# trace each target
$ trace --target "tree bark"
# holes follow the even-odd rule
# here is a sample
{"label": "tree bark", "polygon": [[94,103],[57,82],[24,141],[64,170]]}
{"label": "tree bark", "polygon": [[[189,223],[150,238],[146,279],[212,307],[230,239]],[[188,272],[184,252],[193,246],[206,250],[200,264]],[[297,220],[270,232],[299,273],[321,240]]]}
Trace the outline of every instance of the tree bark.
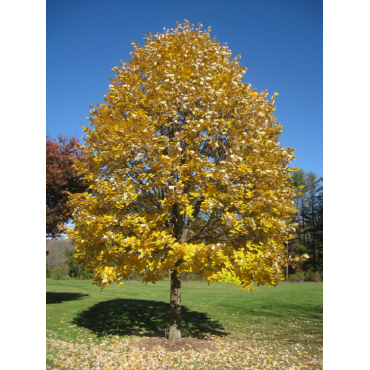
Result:
{"label": "tree bark", "polygon": [[[289,264],[287,264],[286,267],[286,278],[288,278],[289,272]],[[288,248],[289,246],[289,243],[287,243],[287,256],[289,252]]]}
{"label": "tree bark", "polygon": [[[180,277],[176,268],[181,264],[182,260],[180,259],[175,264],[175,268],[171,272],[171,282],[170,305],[170,327],[169,340],[181,340],[181,282]],[[192,227],[193,219],[190,219],[186,224],[186,213],[180,214],[178,203],[174,203],[172,209],[172,220],[174,227],[174,234],[177,240],[180,244],[184,244],[187,238],[189,231]],[[200,199],[196,204],[193,216],[194,218],[198,216],[203,199]]]}
{"label": "tree bark", "polygon": [[180,278],[177,270],[172,270],[171,275],[171,284],[170,307],[170,327],[169,340],[173,341],[176,340],[181,340],[181,283]]}

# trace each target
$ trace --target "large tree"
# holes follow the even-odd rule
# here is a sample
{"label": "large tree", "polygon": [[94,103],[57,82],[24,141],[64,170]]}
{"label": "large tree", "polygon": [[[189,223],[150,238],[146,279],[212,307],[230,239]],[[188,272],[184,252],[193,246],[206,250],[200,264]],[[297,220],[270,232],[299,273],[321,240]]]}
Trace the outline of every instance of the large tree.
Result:
{"label": "large tree", "polygon": [[283,129],[274,116],[276,92],[268,102],[266,90],[259,93],[241,81],[246,70],[238,62],[238,56],[230,60],[231,50],[210,38],[210,30],[194,29],[186,20],[184,25],[176,25],[175,29],[154,35],[148,34],[143,46],[134,43],[130,61],[112,69],[116,73],[105,99],[106,104],[98,104],[91,112],[91,130],[84,127],[86,159],[78,162],[79,173],[89,183],[90,193],[71,194],[69,205],[74,208],[75,228],[68,231],[70,237],[76,245],[77,260],[95,271],[94,283],[103,287],[128,276],[132,269],[144,274],[143,281],[155,283],[162,270],[171,270],[170,327],[169,340],[181,339],[180,327],[181,287],[180,274],[184,271],[198,272],[207,279],[209,284],[216,281],[231,282],[251,291],[253,282],[276,286],[280,278],[284,278],[283,267],[287,261],[284,245],[294,230],[289,224],[294,210],[293,198],[297,193],[289,180],[292,170],[288,165],[293,158],[293,149],[280,147],[278,139]]}
{"label": "large tree", "polygon": [[74,137],[68,139],[68,137],[59,135],[57,140],[51,139],[49,133],[46,137],[46,236],[53,238],[61,234],[60,225],[68,223],[72,218],[72,208],[67,205],[68,195],[64,192],[79,193],[86,191],[87,187],[83,183],[82,179],[77,174],[77,170],[74,168],[73,159],[83,159],[83,153],[76,145],[79,141]]}

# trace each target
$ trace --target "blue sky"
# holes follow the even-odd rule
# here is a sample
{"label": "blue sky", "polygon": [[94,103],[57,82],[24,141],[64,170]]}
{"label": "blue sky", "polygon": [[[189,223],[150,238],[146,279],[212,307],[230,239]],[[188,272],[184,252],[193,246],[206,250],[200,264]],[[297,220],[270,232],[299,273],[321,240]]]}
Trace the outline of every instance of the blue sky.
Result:
{"label": "blue sky", "polygon": [[176,20],[183,24],[185,18],[197,26],[200,21],[205,28],[212,27],[211,37],[217,36],[217,41],[226,42],[234,55],[241,54],[240,63],[248,69],[242,80],[250,84],[259,91],[267,89],[270,95],[276,92],[280,93],[276,100],[276,118],[284,127],[281,139],[282,146],[296,148],[296,159],[291,165],[316,172],[319,176],[323,176],[323,16],[321,0],[279,1],[262,0],[258,1],[188,1],[184,2],[164,1],[101,1],[89,0],[69,1],[55,1],[47,0],[46,7],[46,129],[54,138],[60,133],[69,136],[83,137],[81,122],[88,126],[89,104],[102,103],[113,73],[112,68],[120,64],[119,60],[128,61],[132,50],[131,41],[142,44],[146,32],[156,33],[163,31],[163,27],[174,28]]}

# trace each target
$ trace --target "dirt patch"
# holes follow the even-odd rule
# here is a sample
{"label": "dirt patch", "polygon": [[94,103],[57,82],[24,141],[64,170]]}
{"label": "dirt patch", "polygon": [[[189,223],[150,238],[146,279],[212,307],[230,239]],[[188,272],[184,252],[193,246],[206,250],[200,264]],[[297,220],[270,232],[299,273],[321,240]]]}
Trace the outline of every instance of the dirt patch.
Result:
{"label": "dirt patch", "polygon": [[219,346],[216,340],[210,339],[183,338],[178,341],[170,341],[164,338],[154,338],[148,338],[142,339],[134,343],[133,346],[141,350],[146,351],[151,351],[161,349],[163,349],[168,352],[172,352],[192,350],[199,352],[203,351],[206,349],[211,351],[213,350],[217,350]]}

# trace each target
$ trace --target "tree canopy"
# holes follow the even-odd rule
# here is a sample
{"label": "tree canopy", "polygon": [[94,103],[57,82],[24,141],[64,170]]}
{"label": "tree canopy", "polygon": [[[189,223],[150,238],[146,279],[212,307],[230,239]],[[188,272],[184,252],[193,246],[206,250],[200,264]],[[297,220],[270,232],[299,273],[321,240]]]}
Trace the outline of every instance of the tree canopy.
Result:
{"label": "tree canopy", "polygon": [[[216,281],[233,283],[252,291],[252,283],[277,285],[280,278],[284,278],[283,267],[288,260],[284,246],[294,229],[290,224],[294,210],[294,198],[298,192],[289,180],[293,169],[289,167],[295,149],[281,147],[278,140],[283,128],[274,116],[276,93],[267,101],[267,91],[258,92],[241,79],[246,71],[239,63],[237,55],[231,60],[231,50],[210,38],[210,30],[195,29],[186,21],[173,29],[154,35],[147,33],[144,45],[132,44],[133,50],[130,61],[112,69],[115,74],[103,103],[90,110],[91,129],[83,127],[87,137],[83,149],[86,155],[84,161],[76,161],[79,172],[89,186],[89,193],[71,194],[69,204],[74,210],[75,228],[68,231],[70,237],[76,245],[77,260],[95,271],[94,283],[102,287],[126,277],[132,269],[145,274],[143,282],[156,282],[162,270],[171,270],[172,294],[180,285],[178,277],[182,271],[195,271],[207,278],[209,284]],[[176,297],[174,307],[180,304]]]}

